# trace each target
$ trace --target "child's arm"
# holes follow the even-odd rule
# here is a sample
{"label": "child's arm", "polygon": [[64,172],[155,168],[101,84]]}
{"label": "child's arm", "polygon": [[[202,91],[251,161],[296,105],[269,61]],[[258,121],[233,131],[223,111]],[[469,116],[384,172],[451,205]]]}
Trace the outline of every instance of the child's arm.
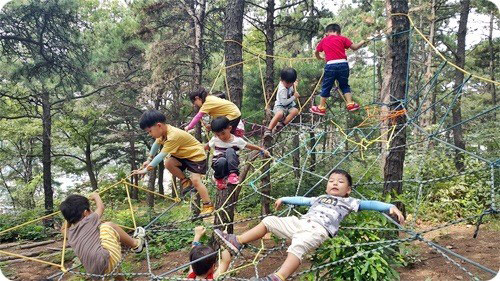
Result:
{"label": "child's arm", "polygon": [[324,60],[324,59],[320,54],[320,52],[316,50],[315,53],[315,57],[319,60]]}
{"label": "child's arm", "polygon": [[[194,237],[192,243],[192,248],[196,247],[201,245],[200,239],[202,238],[206,231],[206,228],[202,226],[196,226],[194,229]],[[192,271],[192,266],[190,266],[189,271],[190,274],[193,270]]]}
{"label": "child's arm", "polygon": [[349,47],[350,49],[355,51],[359,49],[365,44],[368,43],[364,40],[363,40],[358,43],[354,43]]}
{"label": "child's arm", "polygon": [[94,212],[98,214],[99,217],[101,217],[103,213],[105,208],[103,203],[98,193],[93,193],[89,196],[89,200],[90,199],[94,201],[96,205],[96,209]]}
{"label": "child's arm", "polygon": [[396,215],[400,224],[403,224],[405,220],[404,217],[400,211],[397,207],[391,204],[386,203],[374,200],[361,200],[359,208],[359,210],[370,210],[382,212],[388,212],[392,215]]}
{"label": "child's arm", "polygon": [[206,145],[205,143],[204,149],[207,151],[211,150],[210,149],[210,147],[208,143]]}
{"label": "child's arm", "polygon": [[217,269],[214,273],[214,278],[216,278],[218,277],[225,272],[226,272],[229,267],[231,260],[231,256],[228,250],[223,250],[221,253],[221,257],[219,265]]}
{"label": "child's arm", "polygon": [[155,157],[155,158],[142,169],[138,170],[135,170],[131,173],[134,175],[142,175],[146,174],[149,170],[151,170],[159,164],[160,162],[164,160],[164,159],[167,155],[167,153],[161,152]]}
{"label": "child's arm", "polygon": [[283,105],[287,105],[294,101],[296,99],[296,95],[295,94],[293,95],[289,98],[287,98],[288,92],[288,90],[283,88],[282,90],[278,91],[276,98],[276,99],[278,103]]}
{"label": "child's arm", "polygon": [[246,148],[251,150],[255,150],[259,151],[264,155],[267,157],[270,157],[270,155],[269,151],[268,151],[261,147],[248,143],[247,143],[245,147]]}
{"label": "child's arm", "polygon": [[198,112],[193,118],[189,124],[185,127],[185,131],[188,131],[195,127],[195,126],[202,118],[205,114],[204,112]]}
{"label": "child's arm", "polygon": [[200,241],[204,234],[205,234],[206,230],[207,229],[203,226],[196,226],[194,229],[194,236],[192,244],[192,248],[193,247],[201,245]]}
{"label": "child's arm", "polygon": [[276,200],[275,204],[275,208],[278,209],[279,209],[282,203],[293,205],[306,206],[311,206],[313,201],[313,198],[311,197],[307,197],[295,196],[293,197],[283,197]]}

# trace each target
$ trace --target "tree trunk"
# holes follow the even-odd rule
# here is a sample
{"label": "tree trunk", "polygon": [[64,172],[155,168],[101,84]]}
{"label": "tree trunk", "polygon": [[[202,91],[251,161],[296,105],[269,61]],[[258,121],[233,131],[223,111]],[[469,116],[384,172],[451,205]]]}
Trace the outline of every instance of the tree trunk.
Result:
{"label": "tree trunk", "polygon": [[94,169],[91,156],[91,147],[90,142],[87,142],[85,149],[85,157],[86,168],[90,181],[92,190],[94,191],[98,189],[98,185],[96,177],[94,171]]}
{"label": "tree trunk", "polygon": [[[225,25],[224,34],[224,39],[229,41],[225,41],[225,64],[227,66],[242,62],[242,46],[241,46],[243,39],[243,17],[245,0],[228,0],[226,6],[224,27]],[[243,64],[239,64],[239,65],[231,67],[226,70],[227,81],[229,88],[228,97],[230,97],[231,101],[241,108],[242,104],[243,86]]]}
{"label": "tree trunk", "polygon": [[[155,187],[156,175],[157,168],[154,169],[148,172],[148,190],[153,191],[155,191]],[[153,208],[154,206],[154,196],[153,194],[148,192],[147,195],[147,203],[150,208]]]}
{"label": "tree trunk", "polygon": [[[265,84],[266,96],[268,100],[270,99],[274,90],[274,61],[273,54],[274,56],[275,31],[274,20],[275,4],[275,0],[267,0],[265,32],[266,60],[266,71]],[[272,187],[270,181],[270,163],[268,163],[263,167],[263,171],[267,171],[261,180],[262,190],[261,188],[262,193],[270,196]],[[265,196],[261,196],[261,203],[262,206],[261,211],[262,214],[267,214],[271,213],[270,204],[270,199]],[[270,154],[273,150],[268,148],[272,146],[272,142],[269,138],[264,141],[264,148],[269,150]],[[266,113],[265,124],[268,125],[272,117],[270,110],[266,107]]]}
{"label": "tree trunk", "polygon": [[[130,142],[130,161],[131,171],[133,171],[137,169],[137,163],[135,145],[135,135],[134,130],[131,130],[131,134],[129,144]],[[138,189],[136,188],[132,188],[131,193],[131,198],[134,199],[138,200]],[[132,184],[138,185],[138,175],[133,175],[130,180]]]}
{"label": "tree trunk", "polygon": [[42,102],[42,122],[43,126],[42,147],[42,154],[43,176],[44,202],[46,213],[53,213],[53,193],[51,177],[51,109],[50,96],[48,92],[44,92],[41,94]]}
{"label": "tree trunk", "polygon": [[[402,194],[402,185],[403,171],[406,147],[406,130],[405,125],[407,116],[403,115],[398,117],[393,121],[397,126],[392,140],[390,144],[390,150],[387,156],[384,168],[384,194],[391,193]],[[388,41],[391,53],[389,54],[392,58],[392,71],[390,75],[389,91],[391,104],[391,110],[398,110],[404,108],[399,100],[405,99],[406,80],[408,57],[408,48],[409,44],[408,33],[402,33],[392,36]],[[403,16],[391,16],[393,33],[399,33],[409,29],[409,22],[407,17]],[[399,13],[408,14],[408,0],[389,0],[391,14]],[[403,206],[398,204],[402,211],[404,212]]]}
{"label": "tree trunk", "polygon": [[[388,139],[387,133],[389,124],[387,119],[383,117],[388,115],[389,110],[390,96],[389,92],[390,90],[390,84],[391,78],[393,57],[392,54],[391,44],[387,44],[385,54],[383,74],[383,80],[382,80],[380,93],[381,113],[382,120],[386,120],[380,123],[380,133],[382,141],[387,141]],[[380,166],[383,172],[385,168],[385,163],[388,153],[386,146],[382,142],[381,151],[381,158]],[[391,17],[386,17],[387,34],[390,35],[393,31],[392,26],[392,22]],[[386,13],[390,15],[391,8],[390,1],[386,0]]]}
{"label": "tree trunk", "polygon": [[315,171],[316,159],[316,146],[315,148],[316,140],[314,131],[309,133],[310,140],[309,144],[310,148],[309,165],[309,170],[311,171]]}
{"label": "tree trunk", "polygon": [[[467,24],[469,12],[470,0],[461,0],[461,9],[457,39],[456,64],[463,69],[465,62],[465,44],[467,29]],[[463,132],[462,125],[458,125],[453,128],[453,137],[455,146],[461,149],[465,150],[465,141],[463,137]],[[462,121],[461,108],[461,93],[457,93],[457,99],[455,104],[452,109],[452,117],[454,125],[459,123]],[[455,166],[458,171],[462,171],[464,168],[464,157],[462,152],[457,148],[455,151]],[[459,86],[463,83],[464,73],[457,69],[455,72],[455,86],[459,92],[460,91]]]}
{"label": "tree trunk", "polygon": [[[495,19],[494,12],[493,10],[490,19],[489,33],[488,40],[489,44],[490,64],[490,76],[491,80],[495,81],[495,55],[492,37],[493,33],[493,24]],[[493,106],[495,106],[497,102],[496,95],[496,87],[494,83],[490,83],[490,89],[492,97],[492,102]],[[495,111],[494,114],[496,114]]]}
{"label": "tree trunk", "polygon": [[[432,75],[432,57],[434,53],[431,49],[430,46],[426,45],[425,52],[427,56],[425,61],[426,71],[424,77],[424,83],[426,83],[426,86],[422,92],[423,95],[428,95],[422,102],[421,111],[427,110],[420,118],[420,123],[422,128],[427,128],[431,123],[433,114],[432,109],[426,110],[432,105],[431,101],[436,99],[431,97],[436,95],[435,91],[431,91],[431,86],[433,85],[427,84],[430,82]],[[431,13],[430,17],[429,34],[429,41],[434,44],[435,31],[436,11],[436,0],[431,0]],[[419,103],[416,104],[419,106]]]}
{"label": "tree trunk", "polygon": [[[293,165],[296,169],[294,170],[294,174],[296,178],[299,178],[300,176],[300,171],[299,169],[301,168],[300,163],[300,149],[296,149],[293,153],[292,155]],[[292,145],[294,149],[300,146],[300,143],[299,134],[294,134],[292,141]]]}
{"label": "tree trunk", "polygon": [[163,184],[164,178],[164,172],[165,170],[164,163],[165,162],[161,161],[158,166],[158,183],[159,187],[158,192],[161,194],[165,194],[164,189],[164,182]]}
{"label": "tree trunk", "polygon": [[189,13],[192,19],[193,33],[193,40],[194,48],[192,56],[193,64],[194,83],[194,87],[196,88],[200,87],[202,82],[203,56],[203,45],[204,23],[206,7],[206,0],[202,0],[200,1],[193,1],[191,5],[191,10]]}

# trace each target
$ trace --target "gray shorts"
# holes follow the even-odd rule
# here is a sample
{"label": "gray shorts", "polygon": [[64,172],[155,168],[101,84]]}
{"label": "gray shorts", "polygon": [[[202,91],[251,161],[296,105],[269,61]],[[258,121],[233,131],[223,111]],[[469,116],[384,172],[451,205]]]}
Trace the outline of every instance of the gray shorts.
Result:
{"label": "gray shorts", "polygon": [[287,117],[286,116],[290,115],[289,114],[291,109],[295,108],[295,106],[289,106],[275,105],[273,109],[273,114],[276,114],[281,111],[282,113],[283,111],[283,119]]}

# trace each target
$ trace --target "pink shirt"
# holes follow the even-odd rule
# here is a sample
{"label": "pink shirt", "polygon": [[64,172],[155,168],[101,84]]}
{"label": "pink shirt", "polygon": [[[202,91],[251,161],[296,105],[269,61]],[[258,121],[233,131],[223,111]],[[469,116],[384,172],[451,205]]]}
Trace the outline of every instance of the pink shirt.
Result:
{"label": "pink shirt", "polygon": [[328,35],[322,39],[316,47],[316,51],[325,53],[325,60],[327,61],[341,59],[348,59],[345,53],[345,49],[348,49],[353,43],[346,37],[339,35]]}

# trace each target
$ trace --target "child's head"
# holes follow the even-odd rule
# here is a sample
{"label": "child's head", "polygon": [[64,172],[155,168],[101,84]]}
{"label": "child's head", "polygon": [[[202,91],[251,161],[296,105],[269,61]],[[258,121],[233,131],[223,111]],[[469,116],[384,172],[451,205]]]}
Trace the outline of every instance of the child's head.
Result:
{"label": "child's head", "polygon": [[210,256],[192,264],[192,268],[194,273],[198,276],[202,276],[214,272],[217,256],[212,248],[207,246],[196,246],[192,248],[189,256],[190,262],[194,261],[203,257],[210,255]]}
{"label": "child's head", "polygon": [[145,130],[150,136],[154,138],[158,138],[162,136],[163,132],[163,128],[166,122],[166,116],[158,110],[148,110],[141,115],[139,123],[141,129]]}
{"label": "child's head", "polygon": [[213,96],[223,99],[227,99],[227,97],[225,93],[221,91],[216,91],[212,93]]}
{"label": "child's head", "polygon": [[231,134],[230,132],[232,128],[230,125],[230,122],[227,117],[223,116],[216,118],[212,120],[211,125],[211,129],[215,134],[218,138],[224,142],[229,141],[231,138]]}
{"label": "child's head", "polygon": [[280,78],[283,83],[284,81],[284,86],[287,88],[291,87],[296,80],[297,78],[297,73],[295,69],[291,68],[285,68],[281,70],[280,74]]}
{"label": "child's head", "polygon": [[203,87],[201,87],[196,90],[188,94],[191,101],[193,104],[194,105],[198,107],[201,107],[205,101],[206,97],[207,97],[208,93]]}
{"label": "child's head", "polygon": [[72,224],[76,223],[82,219],[82,218],[91,213],[90,208],[90,204],[89,200],[85,197],[80,195],[69,195],[60,205],[60,210],[68,223]]}
{"label": "child's head", "polygon": [[330,195],[342,197],[348,197],[351,192],[352,180],[351,176],[346,170],[337,169],[332,171],[329,177],[326,189],[326,193]]}
{"label": "child's head", "polygon": [[335,34],[333,33],[340,35],[341,33],[341,29],[340,25],[336,24],[330,24],[326,26],[325,31],[326,34]]}

